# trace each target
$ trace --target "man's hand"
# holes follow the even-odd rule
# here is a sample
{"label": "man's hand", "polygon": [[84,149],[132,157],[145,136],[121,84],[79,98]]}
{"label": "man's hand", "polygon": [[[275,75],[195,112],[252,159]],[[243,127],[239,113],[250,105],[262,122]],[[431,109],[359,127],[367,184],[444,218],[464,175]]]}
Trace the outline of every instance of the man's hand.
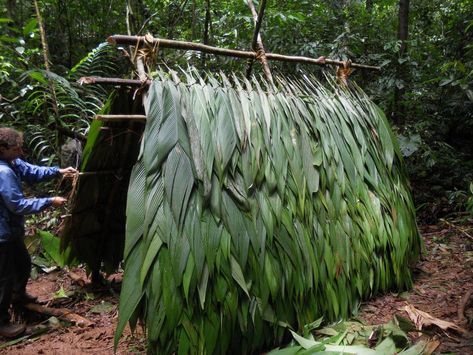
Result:
{"label": "man's hand", "polygon": [[77,169],[76,169],[72,167],[69,167],[65,168],[59,169],[60,174],[64,175],[65,174],[73,174],[77,173]]}
{"label": "man's hand", "polygon": [[67,199],[59,196],[54,196],[56,197],[52,197],[52,206],[54,207],[58,207],[66,203],[67,201]]}

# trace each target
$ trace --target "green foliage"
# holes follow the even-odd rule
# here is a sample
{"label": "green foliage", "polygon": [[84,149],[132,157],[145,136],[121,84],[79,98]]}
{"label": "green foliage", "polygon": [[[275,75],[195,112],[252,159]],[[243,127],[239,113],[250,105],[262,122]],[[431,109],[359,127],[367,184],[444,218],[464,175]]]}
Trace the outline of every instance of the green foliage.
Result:
{"label": "green foliage", "polygon": [[[407,51],[401,54],[401,44],[397,37],[398,15],[398,1],[386,0],[374,2],[370,8],[366,1],[321,2],[305,0],[268,2],[261,31],[266,49],[271,52],[316,57],[323,55],[337,59],[351,59],[357,62],[382,66],[382,72],[355,71],[353,75],[359,84],[396,124],[401,135],[419,134],[425,146],[407,159],[407,166],[416,186],[442,186],[438,193],[425,195],[423,188],[416,201],[421,204],[432,198],[444,197],[447,190],[462,189],[471,178],[457,168],[459,164],[473,161],[471,147],[473,89],[472,85],[473,65],[473,27],[472,23],[473,3],[469,1],[422,0],[411,3]],[[204,42],[206,30],[207,0],[181,1],[168,0],[150,1],[115,1],[112,6],[103,1],[72,2],[44,0],[40,1],[54,72],[66,78],[69,69],[109,35],[115,33],[143,34],[149,32],[158,37]],[[43,64],[42,54],[32,1],[4,1],[0,13],[0,81],[3,99],[0,103],[0,117],[21,127],[38,122],[27,131],[38,131],[36,142],[55,136],[41,131],[51,121],[48,114],[39,111],[32,117],[24,110],[25,98],[39,83],[18,80],[23,72],[40,68]],[[244,1],[213,0],[210,4],[207,42],[212,45],[231,48],[250,49],[254,21]],[[157,59],[171,66],[192,64],[197,67],[211,70],[244,71],[247,61],[160,48]],[[302,64],[271,62],[272,70],[284,76],[302,70],[320,74],[319,68]],[[452,169],[457,170],[456,178],[443,183],[428,177],[434,175],[445,176]],[[420,156],[426,152],[437,158],[435,164],[429,167]],[[79,120],[75,129],[84,130],[87,125]],[[446,145],[452,148],[446,159],[442,159]],[[51,149],[44,149],[44,156],[54,157]],[[395,95],[395,89],[404,91],[402,95]],[[260,71],[260,66],[255,64],[254,73]],[[51,147],[59,144],[51,141]]]}
{"label": "green foliage", "polygon": [[[27,133],[30,148],[33,155],[38,158],[42,157],[46,161],[51,161],[54,157],[59,155],[59,147],[64,141],[61,131],[56,132],[57,126],[62,127],[78,134],[84,134],[89,128],[90,122],[93,117],[102,107],[108,95],[108,91],[99,85],[81,86],[77,81],[81,76],[92,75],[115,75],[118,71],[118,64],[116,58],[116,49],[106,44],[101,44],[72,69],[67,77],[63,77],[54,73],[43,70],[36,70],[28,71],[23,74],[22,80],[29,78],[33,81],[31,91],[25,98],[23,115],[36,118],[27,122]],[[51,140],[51,132],[55,132],[55,141]]]}
{"label": "green foliage", "polygon": [[75,81],[81,76],[93,75],[114,76],[122,69],[122,63],[118,59],[116,48],[102,43],[68,72],[62,65],[54,66],[51,72],[39,68],[44,64],[38,33],[38,22],[32,11],[31,2],[20,10],[28,12],[27,19],[23,25],[17,25],[17,17],[22,13],[12,10],[13,3],[9,3],[5,10],[12,18],[5,18],[0,23],[0,27],[6,36],[0,37],[0,86],[2,90],[2,100],[0,100],[0,118],[24,131],[30,157],[47,164],[58,161],[60,146],[65,141],[64,134],[72,135],[85,133],[93,116],[102,106],[109,93],[106,89],[97,85],[82,86]]}
{"label": "green foliage", "polygon": [[[60,240],[58,237],[47,231],[42,230],[38,230],[37,233],[40,238],[41,242],[42,254],[47,260],[51,260],[54,264],[62,268],[66,265],[66,261],[70,259],[70,249],[67,249],[61,252],[60,245]],[[73,264],[74,262],[72,261],[68,264]]]}
{"label": "green foliage", "polygon": [[349,317],[362,299],[392,288],[405,289],[411,285],[409,266],[418,256],[420,245],[411,198],[407,188],[400,154],[383,113],[359,90],[350,91],[335,87],[327,88],[308,76],[288,81],[280,79],[278,89],[272,93],[265,82],[232,78],[233,85],[225,75],[200,78],[195,72],[185,73],[187,82],[171,81],[160,71],[160,78],[152,83],[146,100],[147,122],[142,142],[140,158],[133,172],[128,193],[125,253],[125,274],[120,303],[120,316],[116,341],[129,320],[133,327],[138,316],[146,323],[150,351],[157,353],[225,353],[230,349],[244,354],[279,344],[287,327],[302,332],[304,325],[321,316],[331,320]]}
{"label": "green foliage", "polygon": [[[276,349],[268,353],[268,355],[283,355],[324,354],[342,354],[375,355],[401,354],[420,355],[424,354],[428,348],[429,342],[420,341],[413,346],[409,346],[409,339],[406,332],[415,330],[414,326],[410,321],[394,317],[393,320],[386,324],[371,326],[366,326],[359,322],[341,322],[331,326],[316,330],[314,334],[306,335],[303,337],[291,331],[294,339],[290,345],[281,349]],[[405,325],[409,325],[409,329],[405,329]]]}

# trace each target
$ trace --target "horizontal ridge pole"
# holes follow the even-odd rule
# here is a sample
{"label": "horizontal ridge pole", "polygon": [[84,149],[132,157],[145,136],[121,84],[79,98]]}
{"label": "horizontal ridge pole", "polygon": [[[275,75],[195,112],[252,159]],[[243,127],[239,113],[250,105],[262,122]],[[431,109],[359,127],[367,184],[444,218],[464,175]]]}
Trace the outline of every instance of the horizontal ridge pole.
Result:
{"label": "horizontal ridge pole", "polygon": [[93,118],[99,121],[146,121],[146,116],[142,115],[97,115]]}
{"label": "horizontal ridge pole", "polygon": [[[198,51],[213,54],[234,57],[249,59],[256,59],[258,55],[254,52],[252,52],[215,47],[198,43],[189,42],[155,38],[153,38],[153,44],[158,48],[168,48]],[[327,59],[325,57],[313,58],[297,56],[289,56],[271,53],[266,53],[266,59],[271,60],[290,62],[297,62],[309,64],[324,65],[333,65],[341,67],[346,66],[346,62],[337,60]],[[138,45],[146,43],[145,40],[145,36],[112,35],[107,40],[110,44],[129,45]],[[351,67],[355,68],[373,70],[380,70],[381,68],[376,66],[372,66],[355,63],[350,63]]]}
{"label": "horizontal ridge pole", "polygon": [[77,81],[80,85],[87,84],[102,84],[119,85],[140,86],[144,84],[148,84],[151,82],[148,80],[144,83],[142,81],[134,79],[109,78],[101,77],[82,77]]}
{"label": "horizontal ridge pole", "polygon": [[[308,64],[323,65],[331,65],[343,67],[347,64],[343,61],[329,59],[324,57],[314,58],[299,56],[291,56],[283,55],[272,53],[266,53],[266,59],[271,60],[289,62],[295,62]],[[361,64],[355,63],[350,63],[349,66],[353,68],[372,70],[381,70],[380,67]]]}
{"label": "horizontal ridge pole", "polygon": [[[207,53],[233,57],[252,59],[256,58],[256,54],[254,52],[250,52],[238,50],[227,49],[206,45],[199,43],[180,41],[157,38],[153,38],[153,43],[160,47],[187,50],[193,50]],[[111,35],[107,40],[110,44],[131,45],[136,45],[141,43],[145,43],[145,36]]]}

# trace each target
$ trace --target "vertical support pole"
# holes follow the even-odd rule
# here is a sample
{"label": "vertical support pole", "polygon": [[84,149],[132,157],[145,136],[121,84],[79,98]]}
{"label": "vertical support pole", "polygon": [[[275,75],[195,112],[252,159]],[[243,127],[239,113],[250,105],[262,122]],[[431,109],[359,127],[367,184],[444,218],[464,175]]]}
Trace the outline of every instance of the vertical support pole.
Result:
{"label": "vertical support pole", "polygon": [[[264,14],[266,4],[266,0],[262,0],[260,6],[259,13],[257,13],[254,5],[252,0],[246,0],[247,4],[252,12],[253,18],[255,25],[255,30],[253,35],[252,46],[253,51],[257,51],[257,58],[261,63],[266,77],[272,86],[274,86],[273,78],[267,61],[266,54],[262,40],[260,32],[261,25]],[[246,76],[249,77],[251,73],[253,61],[251,61],[248,66]]]}

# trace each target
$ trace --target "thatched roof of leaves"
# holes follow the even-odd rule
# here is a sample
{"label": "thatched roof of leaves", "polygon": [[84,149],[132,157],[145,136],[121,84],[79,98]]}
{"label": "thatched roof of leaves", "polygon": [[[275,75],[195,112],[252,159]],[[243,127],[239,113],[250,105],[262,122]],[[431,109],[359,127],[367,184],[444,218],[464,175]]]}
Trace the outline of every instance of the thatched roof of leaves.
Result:
{"label": "thatched roof of leaves", "polygon": [[150,352],[159,353],[226,353],[231,350],[240,353],[250,353],[278,344],[287,328],[302,330],[304,325],[322,316],[329,320],[348,317],[362,300],[382,291],[408,288],[411,284],[410,266],[418,257],[421,243],[416,226],[414,209],[398,147],[384,114],[361,90],[339,87],[330,81],[324,84],[305,76],[292,80],[279,80],[279,90],[270,92],[262,80],[229,79],[222,74],[203,79],[194,72],[185,72],[184,82],[159,71],[159,77],[151,84],[145,100],[147,120],[138,161],[133,168],[128,191],[125,254],[125,274],[120,303],[119,336],[128,320],[134,326],[138,317],[146,324]]}

